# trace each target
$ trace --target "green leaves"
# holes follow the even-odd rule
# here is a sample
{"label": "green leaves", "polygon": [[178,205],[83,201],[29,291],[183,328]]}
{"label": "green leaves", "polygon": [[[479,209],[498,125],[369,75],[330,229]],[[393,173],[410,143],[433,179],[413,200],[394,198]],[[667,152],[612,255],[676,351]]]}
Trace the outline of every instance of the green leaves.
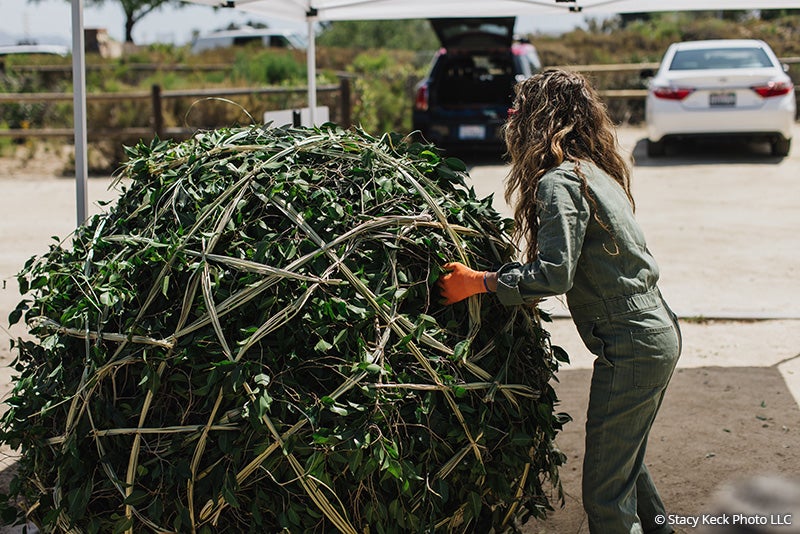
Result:
{"label": "green leaves", "polygon": [[127,187],[106,215],[95,217],[71,237],[25,265],[17,280],[26,296],[8,319],[29,322],[33,339],[16,343],[18,376],[0,424],[0,440],[21,451],[11,499],[38,504],[33,513],[46,530],[64,523],[88,532],[163,531],[233,532],[330,531],[420,532],[445,522],[458,532],[491,523],[499,531],[513,502],[515,522],[542,513],[547,478],[557,485],[557,466],[564,460],[551,443],[566,417],[552,413],[557,399],[549,383],[565,353],[551,346],[531,309],[504,307],[488,296],[472,316],[465,303],[441,307],[435,283],[444,262],[459,258],[482,270],[512,260],[514,248],[505,232],[508,223],[467,185],[464,163],[428,145],[406,142],[397,134],[376,138],[330,126],[319,129],[264,129],[259,127],[201,132],[183,144],[160,141],[131,148],[124,169]]}

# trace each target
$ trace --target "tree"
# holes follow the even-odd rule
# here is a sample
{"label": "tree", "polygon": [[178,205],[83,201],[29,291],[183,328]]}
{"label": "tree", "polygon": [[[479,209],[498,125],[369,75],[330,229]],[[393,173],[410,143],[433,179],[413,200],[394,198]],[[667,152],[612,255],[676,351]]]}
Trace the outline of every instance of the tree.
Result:
{"label": "tree", "polygon": [[[125,42],[133,43],[132,32],[134,25],[145,16],[165,5],[170,5],[174,7],[181,7],[185,4],[180,0],[87,0],[87,3],[93,5],[102,5],[107,2],[118,2],[123,9],[125,16]],[[28,0],[32,2],[37,2],[42,0]]]}
{"label": "tree", "polygon": [[777,9],[773,10],[760,10],[760,18],[763,20],[777,20],[784,17],[796,16],[800,15],[800,10],[794,9]]}
{"label": "tree", "polygon": [[[182,1],[176,0],[108,0],[109,1],[118,1],[122,7],[125,14],[125,42],[133,43],[132,32],[134,25],[145,16],[165,5],[171,5],[175,7],[180,7],[184,5]],[[99,5],[104,3],[106,0],[88,0],[93,4]]]}

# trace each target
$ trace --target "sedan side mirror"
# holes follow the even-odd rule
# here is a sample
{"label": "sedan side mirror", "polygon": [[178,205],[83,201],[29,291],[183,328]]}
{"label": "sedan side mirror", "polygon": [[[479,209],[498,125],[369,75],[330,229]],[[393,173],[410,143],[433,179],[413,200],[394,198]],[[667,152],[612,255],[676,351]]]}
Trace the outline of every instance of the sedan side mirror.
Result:
{"label": "sedan side mirror", "polygon": [[655,77],[655,73],[654,69],[649,68],[645,68],[640,71],[640,77],[643,81],[644,80]]}
{"label": "sedan side mirror", "polygon": [[788,64],[784,63],[782,63],[782,68],[785,73],[788,73],[790,68],[790,67]]}

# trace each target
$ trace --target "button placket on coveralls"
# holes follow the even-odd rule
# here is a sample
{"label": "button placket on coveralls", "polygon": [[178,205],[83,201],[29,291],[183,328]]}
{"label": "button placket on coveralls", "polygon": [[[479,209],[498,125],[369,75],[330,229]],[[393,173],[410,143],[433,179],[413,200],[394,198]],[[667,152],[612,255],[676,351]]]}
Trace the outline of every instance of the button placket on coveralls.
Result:
{"label": "button placket on coveralls", "polygon": [[509,264],[499,270],[497,297],[506,305],[521,304],[528,301],[566,293],[572,317],[587,348],[596,355],[587,417],[583,483],[583,501],[589,520],[590,532],[599,534],[672,532],[671,527],[656,524],[655,517],[666,511],[644,463],[647,438],[680,353],[680,335],[677,321],[657,289],[658,268],[648,251],[626,195],[620,186],[604,173],[589,163],[580,164],[593,202],[586,199],[582,182],[572,163],[566,163],[542,176],[536,193],[540,208],[537,260],[530,264]]}

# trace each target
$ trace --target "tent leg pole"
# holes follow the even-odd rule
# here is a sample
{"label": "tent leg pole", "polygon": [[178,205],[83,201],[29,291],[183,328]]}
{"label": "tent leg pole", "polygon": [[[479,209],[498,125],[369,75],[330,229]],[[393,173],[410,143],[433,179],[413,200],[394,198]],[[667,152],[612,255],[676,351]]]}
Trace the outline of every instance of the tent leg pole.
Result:
{"label": "tent leg pole", "polygon": [[80,226],[85,223],[87,216],[88,193],[87,188],[87,151],[86,90],[84,60],[85,53],[83,23],[83,0],[72,0],[72,53],[73,75],[74,127],[74,137],[77,211],[77,225]]}
{"label": "tent leg pole", "polygon": [[316,125],[317,90],[316,83],[316,57],[315,34],[314,26],[317,18],[313,16],[307,16],[308,46],[306,56],[307,56],[308,98],[309,113],[310,121],[312,126]]}

